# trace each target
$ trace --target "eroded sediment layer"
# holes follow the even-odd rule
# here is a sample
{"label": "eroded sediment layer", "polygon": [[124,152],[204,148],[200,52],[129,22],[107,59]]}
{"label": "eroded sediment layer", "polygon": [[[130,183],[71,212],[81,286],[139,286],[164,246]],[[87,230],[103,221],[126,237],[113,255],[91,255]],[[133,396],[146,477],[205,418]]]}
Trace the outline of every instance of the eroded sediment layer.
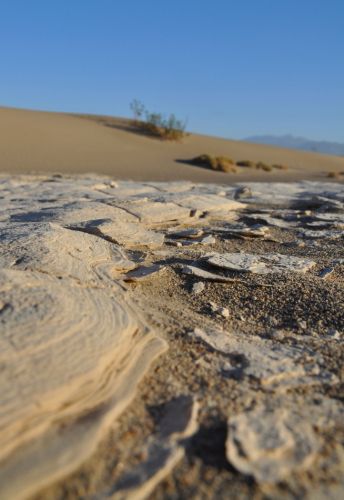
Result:
{"label": "eroded sediment layer", "polygon": [[0,488],[1,498],[19,498],[28,496],[42,486],[72,470],[91,453],[107,428],[133,397],[136,387],[153,359],[165,349],[165,342],[157,337],[139,320],[116,277],[136,266],[118,246],[96,236],[66,228],[62,224],[77,223],[91,215],[114,216],[118,211],[96,201],[92,204],[89,199],[95,191],[85,183],[83,190],[75,188],[75,182],[66,183],[59,189],[49,189],[49,184],[39,180],[10,180],[2,182],[2,213],[0,263],[1,380],[0,453],[1,467]]}
{"label": "eroded sediment layer", "polygon": [[[93,454],[113,423],[133,399],[151,399],[160,403],[151,432],[141,422],[139,439],[129,442],[141,460],[128,460],[107,475],[108,479],[88,488],[87,494],[105,498],[145,498],[180,465],[190,472],[197,455],[204,456],[211,444],[202,448],[202,426],[213,414],[217,403],[225,417],[226,430],[220,445],[224,457],[239,473],[253,477],[259,494],[283,480],[288,487],[288,481],[322,463],[326,470],[342,468],[338,442],[325,449],[330,462],[324,459],[325,435],[340,427],[344,410],[336,395],[342,374],[328,363],[327,342],[342,347],[343,319],[340,311],[343,288],[341,251],[344,225],[344,187],[336,183],[253,184],[222,186],[181,183],[153,183],[116,182],[101,177],[22,176],[0,177],[0,327],[1,406],[0,419],[0,496],[7,499],[28,497],[71,473]],[[323,318],[333,328],[319,326],[316,334],[307,333],[307,321],[290,322],[283,304],[276,307],[267,323],[261,313],[283,292],[287,299],[310,288],[322,290],[335,319]],[[168,342],[172,348],[150,376],[149,383],[136,390],[152,361],[167,348]],[[196,497],[205,486],[203,478],[188,479],[190,497]],[[119,441],[113,453],[128,457],[128,446]],[[199,376],[210,382],[209,392],[191,381]],[[307,305],[297,303],[296,311],[307,314]],[[223,485],[230,471],[221,469]],[[199,450],[193,457],[192,446]],[[60,498],[56,491],[49,497]],[[239,302],[241,313],[234,309]]]}

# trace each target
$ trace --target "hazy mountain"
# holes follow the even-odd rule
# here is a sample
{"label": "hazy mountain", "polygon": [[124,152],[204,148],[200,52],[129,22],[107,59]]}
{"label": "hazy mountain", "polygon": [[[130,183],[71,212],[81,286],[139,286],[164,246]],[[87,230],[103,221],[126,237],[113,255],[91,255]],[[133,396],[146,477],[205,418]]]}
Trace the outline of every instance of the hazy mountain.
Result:
{"label": "hazy mountain", "polygon": [[309,151],[340,156],[344,156],[344,143],[340,143],[325,141],[315,141],[308,139],[291,135],[276,136],[272,135],[264,135],[260,136],[253,136],[245,138],[244,141],[253,143],[262,144],[275,145],[275,146],[293,149]]}

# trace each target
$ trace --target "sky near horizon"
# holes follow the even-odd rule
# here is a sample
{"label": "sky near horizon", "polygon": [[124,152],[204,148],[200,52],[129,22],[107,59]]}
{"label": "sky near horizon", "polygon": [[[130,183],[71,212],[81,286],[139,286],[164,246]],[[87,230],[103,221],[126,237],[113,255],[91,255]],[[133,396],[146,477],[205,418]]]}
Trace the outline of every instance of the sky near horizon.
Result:
{"label": "sky near horizon", "polygon": [[129,104],[135,97],[143,102],[149,110],[176,114],[178,118],[188,120],[188,130],[238,139],[253,135],[290,133],[318,140],[344,141],[344,0],[208,0],[176,0],[169,2],[157,0],[0,0],[0,105],[36,109],[130,116]]}

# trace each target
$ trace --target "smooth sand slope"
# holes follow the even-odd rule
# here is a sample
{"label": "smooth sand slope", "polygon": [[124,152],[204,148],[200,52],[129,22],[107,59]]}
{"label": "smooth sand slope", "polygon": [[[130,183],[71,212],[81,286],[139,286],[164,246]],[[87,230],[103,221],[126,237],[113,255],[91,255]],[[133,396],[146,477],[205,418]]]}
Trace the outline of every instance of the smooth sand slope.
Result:
{"label": "smooth sand slope", "polygon": [[[246,143],[193,134],[184,139],[182,143],[165,142],[130,131],[126,120],[92,116],[80,116],[57,113],[31,111],[6,108],[0,108],[0,171],[9,173],[30,172],[47,172],[80,173],[91,172],[110,175],[119,179],[146,180],[189,180],[203,182],[207,181],[225,183],[243,180],[295,180],[303,178],[314,179],[326,178],[328,171],[344,172],[344,158],[315,154]],[[226,155],[235,160],[249,160],[285,164],[290,168],[286,171],[264,172],[249,168],[241,168],[237,174],[225,174],[190,165],[181,162],[205,153],[215,155]]]}

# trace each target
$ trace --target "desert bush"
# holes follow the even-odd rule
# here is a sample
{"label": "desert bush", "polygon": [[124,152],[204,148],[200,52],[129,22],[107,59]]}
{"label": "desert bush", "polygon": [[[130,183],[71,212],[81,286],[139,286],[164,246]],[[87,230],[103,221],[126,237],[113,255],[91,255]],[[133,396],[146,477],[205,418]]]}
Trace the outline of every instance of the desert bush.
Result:
{"label": "desert bush", "polygon": [[193,165],[201,166],[212,169],[212,170],[216,170],[228,173],[230,172],[235,173],[236,169],[232,160],[229,158],[223,156],[215,157],[208,154],[203,154],[192,159],[190,163],[195,164]]}
{"label": "desert bush", "polygon": [[238,166],[253,168],[256,166],[255,162],[248,160],[240,160],[242,161],[237,161],[236,164]]}
{"label": "desert bush", "polygon": [[202,154],[192,159],[190,163],[195,164],[193,165],[201,166],[213,169],[213,170],[217,170],[217,163],[216,158],[208,154]]}
{"label": "desert bush", "polygon": [[256,168],[259,169],[266,171],[272,171],[272,166],[260,161],[256,164]]}
{"label": "desert bush", "polygon": [[328,178],[339,178],[340,174],[339,172],[330,171],[327,175]]}
{"label": "desert bush", "polygon": [[139,124],[145,112],[145,108],[143,104],[139,101],[136,99],[134,99],[130,104],[130,108],[132,111],[134,116],[134,120],[135,124]]}
{"label": "desert bush", "polygon": [[225,156],[221,156],[217,157],[217,159],[220,163],[221,162],[226,163],[232,165],[234,165],[234,161],[230,158]]}
{"label": "desert bush", "polygon": [[186,135],[185,129],[186,127],[186,123],[176,118],[175,114],[171,114],[167,117],[164,117],[161,113],[149,112],[141,102],[135,99],[130,105],[130,107],[134,115],[134,126],[143,132],[162,139],[173,140],[179,140]]}
{"label": "desert bush", "polygon": [[217,167],[218,170],[229,173],[230,172],[234,173],[237,171],[232,160],[229,158],[222,156],[218,157],[216,157]]}

